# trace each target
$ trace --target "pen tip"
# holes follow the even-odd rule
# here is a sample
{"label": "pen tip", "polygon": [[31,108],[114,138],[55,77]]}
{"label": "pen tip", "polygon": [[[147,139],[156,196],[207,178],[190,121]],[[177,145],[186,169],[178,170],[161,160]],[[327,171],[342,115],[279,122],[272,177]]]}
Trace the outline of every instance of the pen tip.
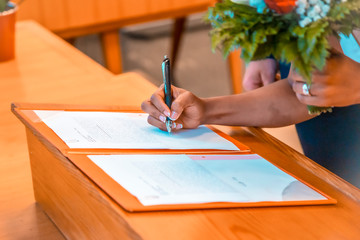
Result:
{"label": "pen tip", "polygon": [[171,129],[172,123],[172,121],[171,120],[167,120],[166,123],[166,127],[167,131],[169,134],[170,135],[171,135],[172,127]]}

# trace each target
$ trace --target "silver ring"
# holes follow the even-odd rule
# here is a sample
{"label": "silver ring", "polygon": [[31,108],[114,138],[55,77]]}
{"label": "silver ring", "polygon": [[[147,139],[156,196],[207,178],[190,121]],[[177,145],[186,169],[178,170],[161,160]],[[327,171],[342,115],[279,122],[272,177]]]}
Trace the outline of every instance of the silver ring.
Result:
{"label": "silver ring", "polygon": [[310,90],[310,86],[306,83],[304,83],[302,87],[302,89],[303,95],[307,96],[311,96]]}

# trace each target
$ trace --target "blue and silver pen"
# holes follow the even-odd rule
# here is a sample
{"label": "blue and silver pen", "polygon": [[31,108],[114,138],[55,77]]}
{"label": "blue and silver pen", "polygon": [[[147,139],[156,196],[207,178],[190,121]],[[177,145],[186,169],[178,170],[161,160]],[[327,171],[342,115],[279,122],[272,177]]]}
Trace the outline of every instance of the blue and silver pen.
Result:
{"label": "blue and silver pen", "polygon": [[[165,102],[166,104],[169,108],[171,110],[172,99],[171,88],[170,69],[170,60],[165,54],[162,64],[162,69],[164,88]],[[166,126],[168,133],[171,133],[172,127],[172,121],[168,116],[166,119]]]}

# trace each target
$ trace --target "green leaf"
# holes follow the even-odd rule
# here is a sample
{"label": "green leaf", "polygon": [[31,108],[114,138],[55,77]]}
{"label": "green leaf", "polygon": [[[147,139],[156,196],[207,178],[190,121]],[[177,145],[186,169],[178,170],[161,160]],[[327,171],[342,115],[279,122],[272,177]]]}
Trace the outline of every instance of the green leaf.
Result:
{"label": "green leaf", "polygon": [[295,60],[295,59],[299,57],[299,53],[296,46],[297,46],[296,42],[292,41],[290,41],[285,44],[281,46],[279,46],[276,50],[280,53],[276,53],[275,56],[277,56],[277,58],[282,60],[283,61],[287,62],[291,62]]}
{"label": "green leaf", "polygon": [[0,12],[1,12],[5,11],[8,1],[9,0],[0,0]]}
{"label": "green leaf", "polygon": [[321,113],[332,112],[332,107],[321,107],[308,105],[307,107],[308,109],[308,113],[311,115],[320,115]]}
{"label": "green leaf", "polygon": [[252,57],[252,60],[259,60],[264,59],[272,54],[271,48],[265,43],[266,44],[259,44],[254,53]]}

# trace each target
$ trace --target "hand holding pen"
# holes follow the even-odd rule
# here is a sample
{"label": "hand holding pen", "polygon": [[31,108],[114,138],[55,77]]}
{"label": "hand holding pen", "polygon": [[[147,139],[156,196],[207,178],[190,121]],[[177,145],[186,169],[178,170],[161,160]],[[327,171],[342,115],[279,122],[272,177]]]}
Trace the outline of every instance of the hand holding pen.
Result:
{"label": "hand holding pen", "polygon": [[[149,113],[148,119],[148,123],[163,130],[170,132],[179,130],[183,128],[197,128],[199,125],[204,123],[205,113],[205,105],[204,101],[188,91],[171,85],[170,62],[166,55],[162,64],[164,85],[163,83],[153,95],[147,100],[142,103],[141,107],[143,111]],[[168,101],[166,96],[166,95],[168,96]]]}

